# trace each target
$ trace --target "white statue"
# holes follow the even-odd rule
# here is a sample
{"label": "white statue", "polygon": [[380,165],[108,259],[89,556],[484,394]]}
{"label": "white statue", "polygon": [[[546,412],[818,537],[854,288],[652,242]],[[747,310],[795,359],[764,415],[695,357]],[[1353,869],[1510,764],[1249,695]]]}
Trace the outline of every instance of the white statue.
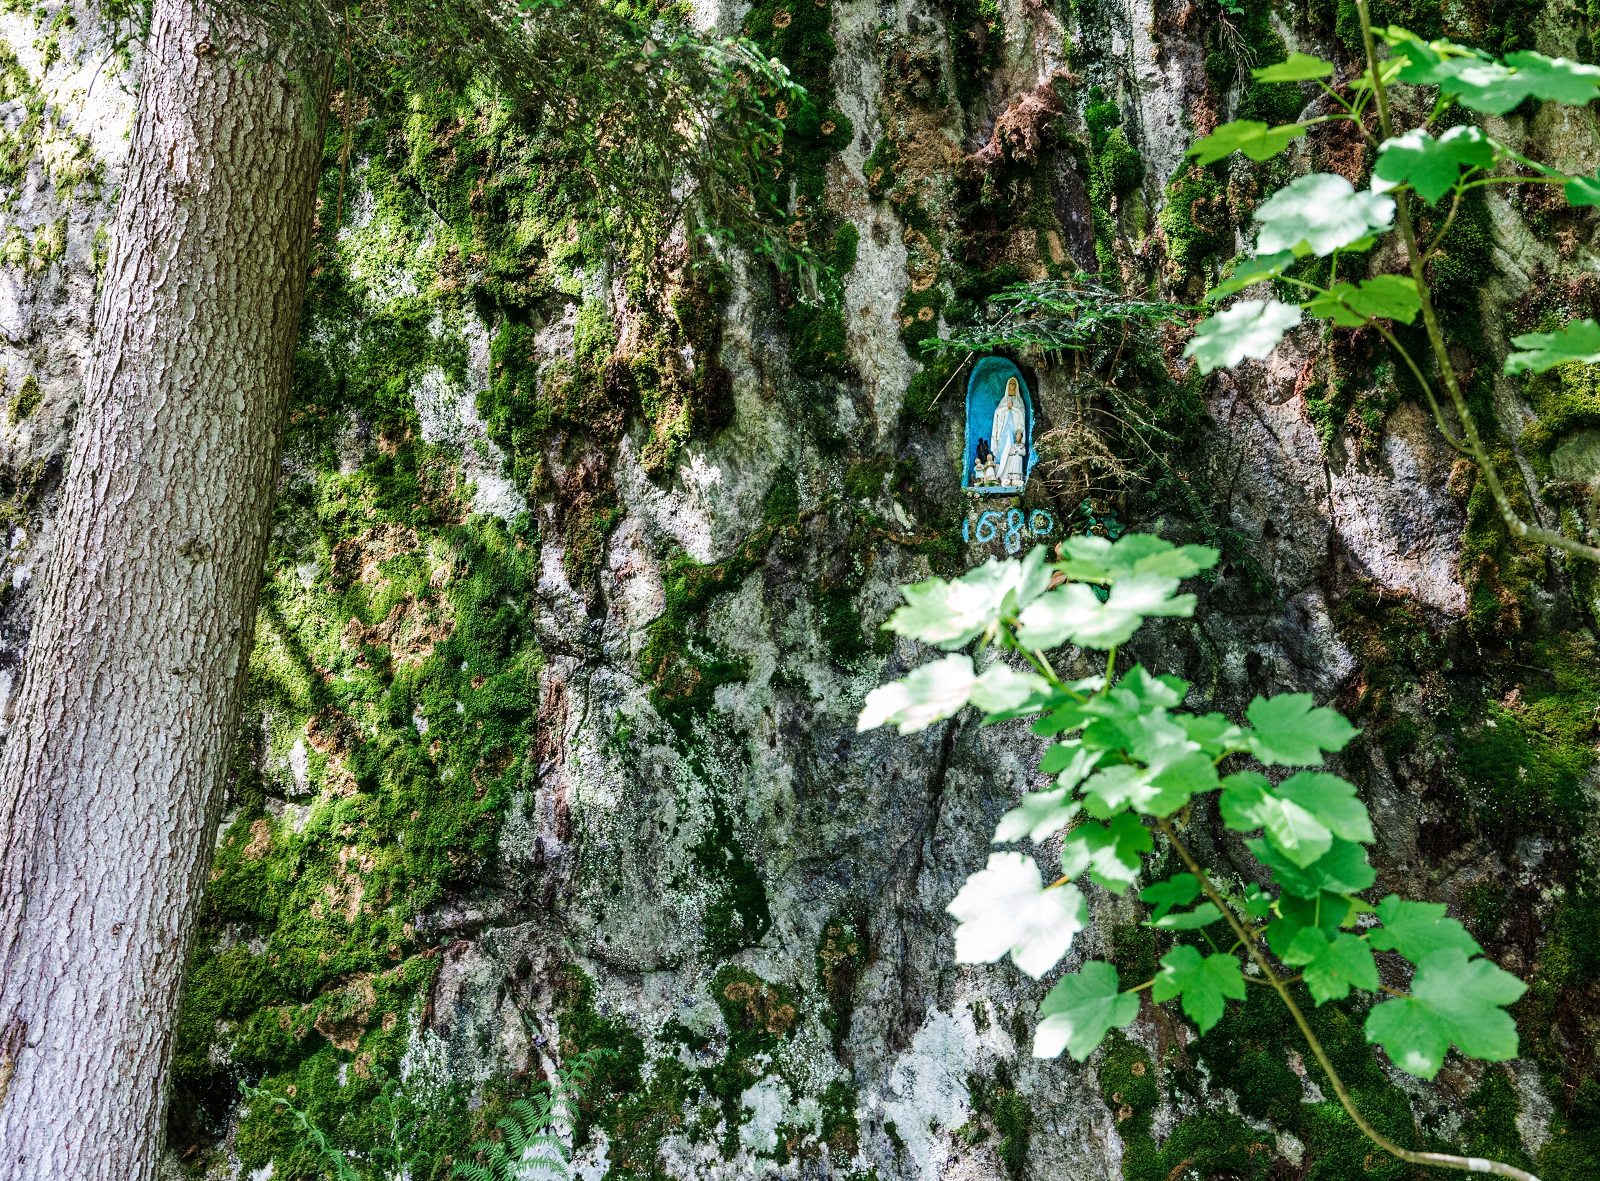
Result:
{"label": "white statue", "polygon": [[1001,464],[998,483],[1002,487],[1019,488],[1023,486],[1026,480],[1026,447],[1023,430],[1017,429],[1006,449]]}
{"label": "white statue", "polygon": [[995,408],[991,435],[991,447],[998,453],[999,487],[1021,487],[1025,481],[1027,468],[1026,421],[1026,408],[1020,394],[1017,378],[1013,377],[1008,379],[1004,395]]}

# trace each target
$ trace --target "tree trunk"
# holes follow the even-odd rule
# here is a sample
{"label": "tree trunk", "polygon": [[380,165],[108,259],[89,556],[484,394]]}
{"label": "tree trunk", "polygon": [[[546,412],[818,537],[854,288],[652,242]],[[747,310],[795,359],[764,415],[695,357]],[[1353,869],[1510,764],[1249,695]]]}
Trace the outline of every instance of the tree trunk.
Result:
{"label": "tree trunk", "polygon": [[328,74],[321,59],[270,52],[265,29],[186,0],[155,0],[138,107],[56,543],[41,590],[39,619],[0,780],[0,1179],[143,1181],[154,1176],[181,980],[239,714],[304,288]]}

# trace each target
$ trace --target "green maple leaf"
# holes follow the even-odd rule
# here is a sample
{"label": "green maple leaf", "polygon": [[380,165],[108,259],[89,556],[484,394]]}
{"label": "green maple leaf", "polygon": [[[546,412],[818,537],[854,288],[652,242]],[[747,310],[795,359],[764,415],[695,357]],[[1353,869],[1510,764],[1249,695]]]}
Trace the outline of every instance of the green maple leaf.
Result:
{"label": "green maple leaf", "polygon": [[1302,927],[1282,957],[1286,964],[1303,967],[1303,979],[1317,1004],[1347,997],[1352,987],[1374,992],[1380,987],[1380,980],[1371,950],[1365,941],[1347,932],[1338,932],[1331,939],[1316,927]]}
{"label": "green maple leaf", "polygon": [[1091,816],[1109,818],[1132,808],[1139,812],[1154,815],[1167,815],[1181,807],[1189,799],[1187,794],[1166,792],[1151,783],[1151,775],[1148,769],[1131,764],[1114,766],[1098,772],[1081,787],[1086,809]]}
{"label": "green maple leaf", "polygon": [[[1317,793],[1301,790],[1302,799],[1286,797],[1259,773],[1247,771],[1234,774],[1221,782],[1220,810],[1225,824],[1234,831],[1247,832],[1261,827],[1277,851],[1297,866],[1304,868],[1319,860],[1332,847],[1333,833],[1327,820],[1317,812]],[[1336,802],[1336,806],[1342,814],[1344,808]]]}
{"label": "green maple leaf", "polygon": [[1246,845],[1259,861],[1273,870],[1273,877],[1284,892],[1308,899],[1315,899],[1323,892],[1335,894],[1355,894],[1371,887],[1375,880],[1375,872],[1366,860],[1366,852],[1359,844],[1333,839],[1329,850],[1309,865],[1299,866],[1269,840],[1257,838],[1246,841]]}
{"label": "green maple leaf", "polygon": [[1039,769],[1044,773],[1057,775],[1057,787],[1073,788],[1090,773],[1102,757],[1102,752],[1086,749],[1080,740],[1070,740],[1052,745],[1041,760]]}
{"label": "green maple leaf", "polygon": [[1275,300],[1246,300],[1237,303],[1200,324],[1184,350],[1184,356],[1195,358],[1203,375],[1220,368],[1232,367],[1246,358],[1263,359],[1273,353],[1285,331],[1301,323],[1302,311],[1298,305],[1287,305]]}
{"label": "green maple leaf", "polygon": [[1269,948],[1282,959],[1302,929],[1309,927],[1319,930],[1326,939],[1333,939],[1344,922],[1352,913],[1351,900],[1345,896],[1324,892],[1310,898],[1301,898],[1289,893],[1282,893],[1275,903],[1279,916],[1268,925],[1266,932]]}
{"label": "green maple leaf", "polygon": [[1190,577],[1214,566],[1220,558],[1220,552],[1212,547],[1197,545],[1176,546],[1152,534],[1126,534],[1115,542],[1091,534],[1070,537],[1061,544],[1062,560],[1052,566],[1072,581],[1108,584],[1137,575],[1154,575],[1180,579]]}
{"label": "green maple leaf", "polygon": [[[1600,95],[1600,67],[1579,63],[1563,58],[1551,58],[1533,51],[1520,51],[1505,55],[1505,63],[1516,70],[1515,77],[1526,95],[1543,100],[1553,100],[1568,105],[1583,106]],[[1473,106],[1465,90],[1456,90],[1463,105],[1495,114],[1506,113],[1522,99],[1498,110],[1486,106]],[[1467,70],[1457,72],[1457,82],[1466,79]]]}
{"label": "green maple leaf", "polygon": [[1361,327],[1371,318],[1393,319],[1406,324],[1413,322],[1421,307],[1417,287],[1413,278],[1397,275],[1384,275],[1362,281],[1358,285],[1342,282],[1335,284],[1329,295],[1320,295],[1303,306],[1312,316],[1333,318],[1334,324],[1345,327]]}
{"label": "green maple leaf", "polygon": [[1391,950],[1418,964],[1433,953],[1453,948],[1470,957],[1481,953],[1483,949],[1458,920],[1447,918],[1445,904],[1408,901],[1391,894],[1378,903],[1377,917],[1383,925],[1371,931],[1369,937],[1372,946],[1381,950]]}
{"label": "green maple leaf", "polygon": [[992,853],[985,868],[969,876],[962,889],[946,908],[959,924],[954,937],[957,963],[994,962],[1009,952],[1017,966],[1038,980],[1069,950],[1074,936],[1088,924],[1087,900],[1072,884],[1045,888],[1034,859],[1018,853]]}
{"label": "green maple leaf", "polygon": [[1431,1080],[1438,1072],[1450,1044],[1455,1044],[1466,1056],[1491,1061],[1509,1060],[1517,1055],[1518,1039],[1515,1023],[1502,1007],[1518,1000],[1527,988],[1523,982],[1485,959],[1469,960],[1460,948],[1449,948],[1431,953],[1416,970],[1409,997],[1385,1002],[1370,1010],[1365,1025],[1367,1041],[1381,1045],[1398,1068],[1418,1077]]}
{"label": "green maple leaf", "polygon": [[1600,325],[1592,319],[1573,322],[1555,333],[1544,334],[1534,333],[1517,336],[1510,342],[1520,351],[1511,353],[1506,359],[1504,370],[1509,376],[1527,372],[1540,373],[1567,362],[1600,363]]}
{"label": "green maple leaf", "polygon": [[1145,925],[1164,930],[1190,930],[1199,929],[1222,919],[1222,912],[1212,903],[1207,901],[1191,911],[1170,913]]}
{"label": "green maple leaf", "polygon": [[1255,697],[1247,709],[1247,717],[1254,730],[1245,736],[1250,752],[1263,763],[1269,765],[1316,765],[1322,763],[1322,751],[1338,752],[1360,732],[1334,710],[1324,707],[1313,708],[1313,698],[1308,694],[1281,694],[1270,698]]}
{"label": "green maple leaf", "polygon": [[1488,63],[1491,59],[1479,51],[1442,39],[1424,43],[1416,34],[1397,26],[1391,26],[1380,33],[1390,46],[1402,50],[1402,54],[1390,60],[1386,65],[1398,67],[1395,74],[1400,80],[1415,85],[1437,85],[1450,76],[1452,68],[1461,61]]}
{"label": "green maple leaf", "polygon": [[896,724],[901,734],[911,733],[953,715],[965,706],[976,680],[970,656],[956,654],[918,668],[901,680],[880,686],[869,693],[858,719],[858,731],[864,731],[885,724]]}
{"label": "green maple leaf", "polygon": [[1198,164],[1204,166],[1212,164],[1238,151],[1257,162],[1268,160],[1282,152],[1293,139],[1305,134],[1306,125],[1300,123],[1271,127],[1264,123],[1251,120],[1237,120],[1218,127],[1209,135],[1193,143],[1186,151],[1186,155],[1195,157]]}
{"label": "green maple leaf", "polygon": [[1041,1019],[1035,1029],[1033,1055],[1040,1058],[1055,1058],[1065,1049],[1077,1061],[1084,1061],[1104,1039],[1111,1029],[1125,1027],[1137,1018],[1139,1007],[1138,994],[1120,992],[1117,970],[1113,965],[1100,961],[1086,962],[1080,972],[1062,977],[1040,1004]]}
{"label": "green maple leaf", "polygon": [[1114,817],[1109,824],[1086,822],[1068,832],[1061,851],[1062,875],[1072,879],[1087,870],[1092,881],[1113,893],[1119,893],[1137,881],[1141,867],[1140,855],[1153,849],[1152,836],[1135,815],[1124,812]]}
{"label": "green maple leaf", "polygon": [[880,686],[869,693],[858,718],[858,732],[886,724],[896,724],[901,734],[911,733],[957,713],[970,701],[982,709],[1002,709],[1049,690],[1049,683],[1034,674],[1021,673],[997,662],[981,675],[974,675],[971,658],[961,653],[917,668],[905,678]]}
{"label": "green maple leaf", "polygon": [[1054,789],[1031,793],[1001,818],[993,838],[993,844],[1020,840],[1026,837],[1036,842],[1042,841],[1067,825],[1081,810],[1082,804],[1068,798],[1069,788],[1059,787]]}
{"label": "green maple leaf", "polygon": [[907,603],[894,612],[883,628],[947,650],[957,649],[990,629],[1005,614],[1012,614],[1039,596],[1047,587],[1052,573],[1044,566],[1045,548],[1038,545],[1019,562],[1000,562],[993,558],[959,578],[948,582],[937,576],[902,589]]}
{"label": "green maple leaf", "polygon": [[1205,715],[1183,714],[1176,719],[1184,728],[1190,740],[1195,742],[1208,754],[1216,756],[1236,750],[1244,750],[1244,731],[1221,713],[1214,712]]}
{"label": "green maple leaf", "polygon": [[1297,258],[1292,250],[1246,259],[1236,264],[1230,276],[1204,295],[1205,302],[1212,303],[1256,284],[1280,276]]}
{"label": "green maple leaf", "polygon": [[1162,882],[1154,883],[1142,890],[1138,896],[1140,900],[1154,907],[1152,914],[1152,919],[1159,919],[1175,906],[1185,906],[1193,902],[1199,895],[1201,890],[1197,876],[1190,873],[1179,873]]}
{"label": "green maple leaf", "polygon": [[1297,52],[1290,54],[1285,61],[1269,66],[1252,70],[1253,77],[1260,82],[1293,82],[1311,80],[1332,75],[1336,69],[1332,62]]}
{"label": "green maple leaf", "polygon": [[1347,841],[1370,843],[1375,839],[1368,811],[1358,797],[1355,786],[1340,777],[1326,772],[1304,771],[1297,773],[1272,789],[1274,794],[1301,807],[1311,814],[1335,836]]}
{"label": "green maple leaf", "polygon": [[1409,183],[1412,189],[1430,203],[1435,203],[1456,184],[1462,165],[1471,168],[1487,168],[1494,162],[1495,147],[1481,129],[1474,125],[1452,127],[1437,139],[1420,128],[1386,140],[1379,147],[1379,155],[1374,168],[1374,177],[1392,186]]}
{"label": "green maple leaf", "polygon": [[1152,999],[1158,1003],[1181,996],[1183,1011],[1196,1023],[1202,1035],[1218,1023],[1223,1013],[1226,999],[1244,1000],[1245,985],[1238,961],[1231,955],[1215,954],[1204,957],[1192,946],[1180,945],[1161,958],[1161,969],[1153,984]]}
{"label": "green maple leaf", "polygon": [[1393,199],[1368,191],[1357,192],[1345,177],[1330,173],[1312,173],[1294,180],[1256,208],[1254,217],[1262,226],[1258,240],[1258,253],[1271,254],[1283,251],[1308,252],[1321,257],[1351,245],[1372,234],[1390,229],[1394,208]]}
{"label": "green maple leaf", "polygon": [[1144,573],[1116,580],[1106,601],[1102,603],[1087,584],[1069,583],[1036,599],[1021,613],[1018,640],[1025,648],[1049,650],[1069,640],[1080,646],[1104,650],[1124,644],[1149,616],[1191,616],[1197,600],[1193,594],[1177,594],[1178,578]]}
{"label": "green maple leaf", "polygon": [[1507,55],[1501,64],[1445,40],[1425,44],[1408,33],[1402,47],[1408,64],[1399,73],[1400,80],[1421,85],[1438,85],[1444,94],[1454,95],[1463,107],[1492,114],[1505,114],[1530,97],[1581,106],[1600,95],[1600,68],[1525,50]]}
{"label": "green maple leaf", "polygon": [[1600,174],[1595,177],[1581,176],[1568,178],[1562,189],[1570,206],[1600,206]]}

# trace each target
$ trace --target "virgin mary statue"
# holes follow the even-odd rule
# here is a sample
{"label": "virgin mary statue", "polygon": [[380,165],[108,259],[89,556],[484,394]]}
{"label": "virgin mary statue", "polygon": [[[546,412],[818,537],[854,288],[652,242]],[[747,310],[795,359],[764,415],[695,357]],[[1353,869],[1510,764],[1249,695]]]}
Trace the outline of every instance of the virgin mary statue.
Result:
{"label": "virgin mary statue", "polygon": [[991,447],[998,458],[999,486],[1004,487],[1021,487],[1025,481],[1027,468],[1026,409],[1019,392],[1017,379],[1013,377],[1008,379],[1004,395],[995,408],[992,422]]}

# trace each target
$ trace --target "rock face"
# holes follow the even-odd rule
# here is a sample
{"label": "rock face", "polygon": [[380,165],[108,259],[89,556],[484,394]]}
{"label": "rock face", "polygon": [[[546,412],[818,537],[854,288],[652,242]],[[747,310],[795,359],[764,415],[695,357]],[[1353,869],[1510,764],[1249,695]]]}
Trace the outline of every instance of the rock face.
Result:
{"label": "rock face", "polygon": [[[965,370],[920,343],[998,317],[1000,287],[1098,269],[1120,287],[1192,303],[1248,238],[1252,204],[1290,174],[1281,165],[1190,168],[1186,144],[1228,116],[1291,120],[1310,95],[1251,82],[1245,66],[1304,48],[1352,65],[1348,5],[1050,4],[769,2],[710,18],[787,60],[812,97],[786,143],[795,229],[830,265],[799,282],[735,246],[698,258],[669,241],[650,277],[542,197],[538,148],[512,116],[470,98],[419,97],[407,114],[359,113],[343,205],[332,147],[291,432],[234,787],[179,1035],[168,1162],[172,1175],[317,1176],[320,1166],[283,1110],[238,1096],[242,1080],[289,1098],[375,1176],[442,1177],[540,1071],[601,1049],[578,1142],[583,1176],[1021,1178],[1404,1175],[1373,1157],[1326,1097],[1282,1015],[1253,996],[1207,1038],[1157,1007],[1085,1065],[1030,1057],[1039,984],[1010,966],[955,967],[945,905],[985,858],[996,818],[1033,785],[1042,741],[1016,723],[981,730],[965,715],[913,737],[854,730],[865,693],[929,657],[879,630],[906,582],[1007,556],[960,485]],[[1597,1160],[1591,867],[1594,742],[1593,574],[1512,542],[1380,345],[1307,326],[1269,359],[1202,382],[1179,359],[1179,331],[1068,356],[1016,355],[1036,399],[1045,461],[1016,506],[1062,531],[1129,527],[1221,545],[1226,559],[1195,616],[1142,632],[1136,657],[1191,681],[1189,706],[1240,715],[1253,694],[1306,690],[1349,711],[1366,734],[1343,758],[1378,820],[1380,889],[1446,901],[1498,961],[1533,984],[1519,1011],[1525,1057],[1507,1068],[1453,1065],[1430,1087],[1386,1070],[1360,1041],[1358,1014],[1329,1005],[1316,1020],[1378,1125],[1578,1178]],[[11,15],[7,135],[21,135],[0,273],[10,542],[3,661],[15,675],[92,311],[95,235],[114,185],[129,70],[99,33],[40,57],[28,17]],[[1510,333],[1593,309],[1593,217],[1522,193],[1468,204],[1435,270],[1444,311],[1519,497],[1565,528],[1584,528],[1594,471],[1594,379],[1580,370],[1524,384],[1493,378]],[[1504,48],[1584,53],[1577,17],[1504,5],[1415,12],[1416,27]],[[1573,170],[1595,165],[1591,114],[1554,108],[1494,120],[1493,134]],[[1101,893],[1073,956],[1112,956],[1131,978],[1160,954],[1133,900]],[[1323,128],[1287,159],[1360,179],[1371,160]],[[1194,818],[1196,846],[1241,881],[1260,871],[1210,816]]]}

